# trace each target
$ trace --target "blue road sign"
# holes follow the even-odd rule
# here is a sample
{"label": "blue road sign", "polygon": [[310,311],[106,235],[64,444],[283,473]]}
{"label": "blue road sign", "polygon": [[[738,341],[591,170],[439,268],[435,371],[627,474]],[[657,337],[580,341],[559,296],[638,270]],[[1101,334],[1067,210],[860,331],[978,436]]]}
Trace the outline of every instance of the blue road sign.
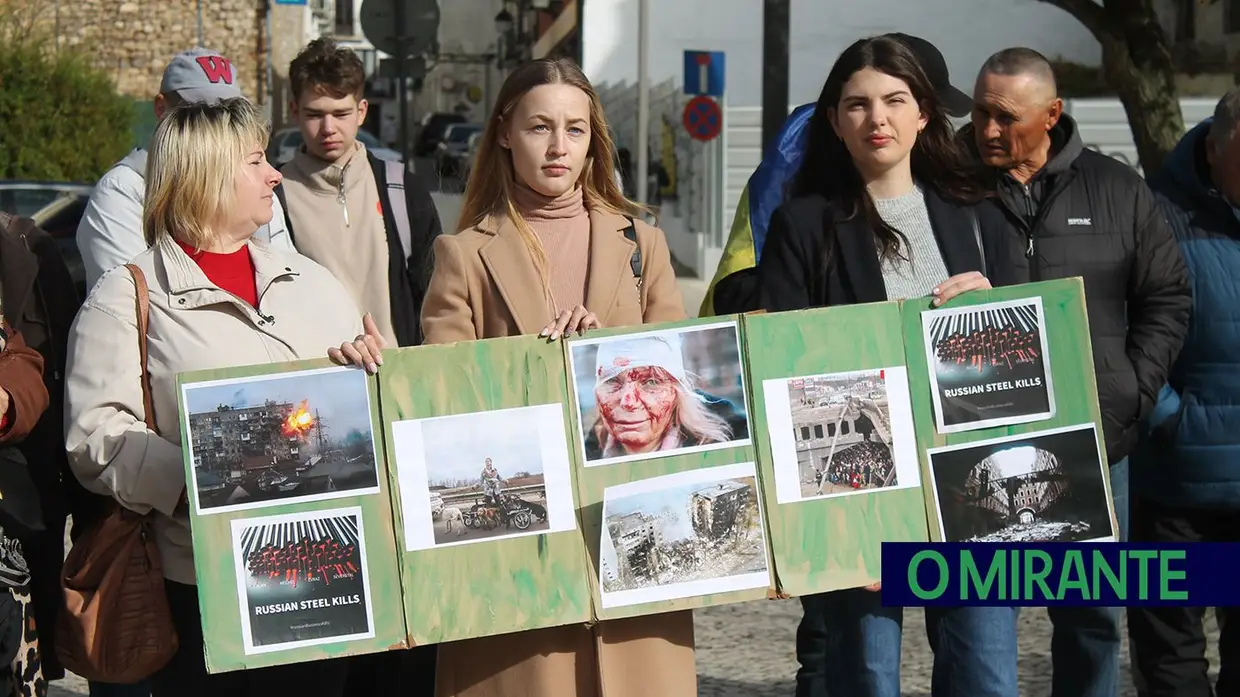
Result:
{"label": "blue road sign", "polygon": [[723,96],[725,87],[725,52],[689,51],[684,51],[684,93],[691,96],[705,95],[718,98]]}
{"label": "blue road sign", "polygon": [[307,0],[274,0],[275,4],[296,5],[303,5],[303,6],[308,4]]}

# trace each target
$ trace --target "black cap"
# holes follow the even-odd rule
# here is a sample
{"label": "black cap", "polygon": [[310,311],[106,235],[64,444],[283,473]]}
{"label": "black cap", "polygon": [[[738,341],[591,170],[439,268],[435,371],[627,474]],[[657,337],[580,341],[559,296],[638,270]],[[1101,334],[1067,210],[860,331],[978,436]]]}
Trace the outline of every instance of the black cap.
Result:
{"label": "black cap", "polygon": [[915,53],[924,71],[931,82],[944,108],[951,116],[962,117],[971,113],[973,105],[972,98],[951,84],[947,64],[941,52],[930,42],[922,38],[900,33],[892,33],[887,35],[904,43]]}

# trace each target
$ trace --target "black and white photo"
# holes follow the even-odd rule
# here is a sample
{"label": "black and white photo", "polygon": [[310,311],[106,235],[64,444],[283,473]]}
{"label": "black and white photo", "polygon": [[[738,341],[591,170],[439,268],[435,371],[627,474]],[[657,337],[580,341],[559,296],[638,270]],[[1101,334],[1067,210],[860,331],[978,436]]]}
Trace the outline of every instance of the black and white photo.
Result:
{"label": "black and white photo", "polygon": [[614,607],[758,588],[770,585],[767,548],[754,463],[745,463],[682,472],[606,488],[604,494],[599,577],[603,607]]}
{"label": "black and white photo", "polygon": [[192,459],[192,496],[198,515],[240,511],[296,502],[300,503],[379,493],[379,478],[369,392],[365,372],[349,368],[327,368],[248,378],[192,383],[182,385],[188,443]]}
{"label": "black and white photo", "polygon": [[570,341],[570,357],[581,426],[580,447],[586,467],[747,445],[751,438],[738,327],[734,321],[674,329]]}
{"label": "black and white photo", "polygon": [[763,384],[778,503],[782,503],[920,487],[920,477],[907,371],[902,365],[884,368],[766,380]]}
{"label": "black and white photo", "polygon": [[1055,416],[1055,404],[1041,297],[922,312],[922,321],[937,429],[941,434],[1045,420]]}
{"label": "black and white photo", "polygon": [[411,551],[576,529],[571,479],[571,464],[563,404],[549,404],[402,421],[392,423],[407,549]]}
{"label": "black and white photo", "polygon": [[1087,424],[928,450],[938,525],[943,542],[1072,542],[1111,541],[1117,538],[1113,525],[1112,503],[1106,487],[1107,473],[1094,424]]}
{"label": "black and white photo", "polygon": [[362,510],[358,507],[230,521],[245,654],[253,654],[370,638],[374,636],[373,605],[368,576]]}

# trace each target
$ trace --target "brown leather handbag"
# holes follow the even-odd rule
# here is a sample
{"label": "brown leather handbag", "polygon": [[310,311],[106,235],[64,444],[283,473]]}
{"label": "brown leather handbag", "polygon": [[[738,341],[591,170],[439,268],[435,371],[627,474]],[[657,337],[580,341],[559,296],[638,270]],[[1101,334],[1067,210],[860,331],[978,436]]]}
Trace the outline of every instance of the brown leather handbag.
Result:
{"label": "brown leather handbag", "polygon": [[[161,559],[152,524],[153,514],[140,515],[113,502],[108,512],[76,541],[66,558],[62,573],[63,606],[58,618],[56,652],[66,669],[88,680],[125,684],[141,682],[165,666],[178,649],[178,639],[168,606]],[[147,426],[158,435],[147,362],[148,289],[143,272],[135,265],[126,265],[135,280],[144,406]]]}

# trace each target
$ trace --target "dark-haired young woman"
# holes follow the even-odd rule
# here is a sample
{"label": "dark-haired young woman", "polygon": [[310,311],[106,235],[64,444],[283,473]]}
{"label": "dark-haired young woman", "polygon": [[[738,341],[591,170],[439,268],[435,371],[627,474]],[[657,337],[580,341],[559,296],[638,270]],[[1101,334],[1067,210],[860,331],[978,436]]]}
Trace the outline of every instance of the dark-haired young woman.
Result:
{"label": "dark-haired young woman", "polygon": [[[717,308],[722,312],[758,309],[779,311],[925,297],[928,309],[964,292],[1002,283],[1009,273],[995,263],[1003,263],[1004,225],[985,202],[931,83],[911,47],[891,36],[859,40],[840,56],[826,81],[810,124],[805,159],[790,185],[789,198],[773,215],[756,274],[758,287],[749,307]],[[880,589],[876,586],[803,597],[804,615],[798,634],[798,697],[821,697],[828,693],[856,697],[899,697],[902,608],[882,606]],[[932,695],[936,697],[1007,697],[1017,694],[1015,612],[1009,608],[927,608],[927,634],[935,655]]]}

